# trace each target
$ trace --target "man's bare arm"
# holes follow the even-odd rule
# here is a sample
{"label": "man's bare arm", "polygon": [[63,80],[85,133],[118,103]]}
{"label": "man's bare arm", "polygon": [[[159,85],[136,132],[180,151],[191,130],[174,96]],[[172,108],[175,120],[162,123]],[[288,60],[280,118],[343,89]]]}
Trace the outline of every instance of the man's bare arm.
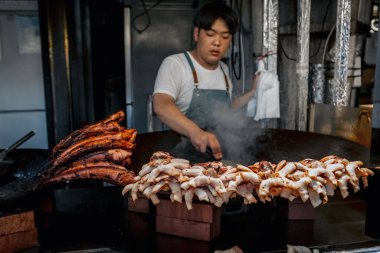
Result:
{"label": "man's bare arm", "polygon": [[161,93],[155,93],[153,100],[154,112],[158,115],[159,119],[170,128],[175,131],[189,138],[196,149],[202,152],[205,152],[208,145],[212,149],[215,159],[222,159],[222,154],[219,142],[214,134],[205,131],[201,129],[192,121],[183,114],[174,103],[174,99],[169,95]]}
{"label": "man's bare arm", "polygon": [[243,95],[239,97],[233,99],[232,104],[232,108],[236,109],[244,106],[253,98],[256,93],[257,87],[258,81],[259,83],[260,74],[258,74],[254,76],[251,83],[251,89]]}

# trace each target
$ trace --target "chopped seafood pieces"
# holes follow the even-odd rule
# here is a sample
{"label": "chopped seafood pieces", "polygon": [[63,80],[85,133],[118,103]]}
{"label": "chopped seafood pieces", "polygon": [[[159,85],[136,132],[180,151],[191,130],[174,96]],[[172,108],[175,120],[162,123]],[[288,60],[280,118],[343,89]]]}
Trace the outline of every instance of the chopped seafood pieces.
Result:
{"label": "chopped seafood pieces", "polygon": [[237,196],[243,198],[245,204],[255,203],[259,200],[263,202],[269,201],[278,196],[292,201],[297,198],[301,198],[304,202],[308,201],[315,207],[328,202],[328,196],[333,196],[336,188],[338,187],[344,199],[349,195],[349,186],[351,186],[354,192],[360,190],[360,178],[364,188],[368,186],[368,176],[372,176],[373,172],[366,168],[360,168],[364,164],[358,160],[352,162],[334,155],[327,156],[319,160],[307,159],[297,162],[280,161],[277,165],[267,161],[256,162],[252,165],[246,166],[239,164],[235,167],[229,166],[217,161],[212,161],[204,163],[191,164],[188,160],[173,157],[167,152],[158,151],[151,156],[150,161],[142,166],[139,176],[135,177],[135,182],[125,186],[122,192],[123,196],[130,191],[133,201],[138,197],[137,193],[141,192],[154,203],[160,202],[157,194],[161,191],[170,191],[170,199],[180,203],[184,202],[190,211],[194,198],[199,201],[208,202],[219,207],[224,203]]}

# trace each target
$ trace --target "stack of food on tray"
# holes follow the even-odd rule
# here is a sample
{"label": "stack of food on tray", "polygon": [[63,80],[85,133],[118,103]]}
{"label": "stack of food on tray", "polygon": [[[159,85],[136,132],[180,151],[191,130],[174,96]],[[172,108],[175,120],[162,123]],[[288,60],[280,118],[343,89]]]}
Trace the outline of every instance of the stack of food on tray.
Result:
{"label": "stack of food on tray", "polygon": [[319,160],[307,159],[297,162],[281,161],[277,164],[266,161],[257,162],[252,165],[246,166],[238,164],[234,166],[229,166],[217,161],[202,163],[192,164],[187,160],[174,157],[167,152],[159,151],[152,155],[149,162],[143,165],[138,175],[134,178],[135,182],[125,186],[122,192],[123,196],[129,191],[134,202],[138,197],[138,193],[142,193],[155,204],[159,204],[158,191],[169,191],[171,200],[181,203],[184,199],[188,209],[192,209],[192,202],[195,195],[201,201],[209,202],[219,207],[224,203],[237,196],[243,197],[245,204],[256,203],[258,198],[261,202],[271,201],[273,197],[280,196],[291,201],[298,197],[305,201],[310,200],[311,204],[315,207],[328,201],[328,196],[333,196],[337,187],[345,199],[349,194],[349,185],[353,188],[354,192],[358,191],[361,183],[366,188],[368,184],[367,177],[374,174],[370,169],[360,167],[364,164],[359,161],[352,161],[333,155],[327,156]]}

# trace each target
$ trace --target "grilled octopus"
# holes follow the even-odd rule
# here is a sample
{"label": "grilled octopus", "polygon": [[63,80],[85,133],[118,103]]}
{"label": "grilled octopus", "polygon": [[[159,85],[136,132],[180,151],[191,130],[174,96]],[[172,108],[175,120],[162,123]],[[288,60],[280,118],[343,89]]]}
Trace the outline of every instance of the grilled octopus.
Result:
{"label": "grilled octopus", "polygon": [[73,167],[68,168],[59,174],[55,176],[45,179],[39,182],[35,189],[45,187],[51,184],[56,183],[74,180],[87,179],[95,179],[105,181],[112,184],[117,185],[123,186],[134,182],[135,175],[133,171],[127,171],[124,167],[120,166],[110,163],[102,162],[97,163],[92,163],[84,165],[80,165]]}
{"label": "grilled octopus", "polygon": [[98,140],[86,143],[82,146],[76,148],[69,153],[64,156],[60,156],[55,159],[52,163],[50,170],[54,171],[58,168],[71,162],[87,154],[102,150],[117,149],[130,150],[134,148],[136,144],[123,140],[119,140],[106,139],[102,140]]}
{"label": "grilled octopus", "polygon": [[124,112],[120,111],[95,124],[88,125],[81,129],[75,131],[59,142],[53,149],[50,167],[42,176],[42,178],[36,188],[41,188],[51,184],[66,181],[81,179],[93,179],[102,180],[117,185],[125,185],[134,182],[134,173],[124,168],[131,163],[132,150],[135,146],[135,141],[137,134],[136,129],[127,129],[119,125],[119,121],[123,120],[125,116]]}
{"label": "grilled octopus", "polygon": [[99,122],[92,124],[90,124],[81,129],[76,130],[60,141],[53,149],[53,156],[56,156],[58,153],[74,143],[78,142],[83,139],[93,136],[103,135],[105,131],[106,132],[117,132],[123,130],[123,126],[120,126],[118,122],[122,121],[125,117],[125,113],[123,111],[119,111],[111,115],[105,119]]}
{"label": "grilled octopus", "polygon": [[[102,150],[90,153],[79,158],[70,163],[70,166],[74,166],[83,165],[100,162],[108,162],[123,166],[130,165],[131,161],[132,152],[127,150],[121,149],[111,149],[107,150]],[[63,165],[64,166],[57,167],[54,169],[50,169],[49,171],[49,175],[51,176],[60,174],[63,171],[67,170],[67,166]]]}

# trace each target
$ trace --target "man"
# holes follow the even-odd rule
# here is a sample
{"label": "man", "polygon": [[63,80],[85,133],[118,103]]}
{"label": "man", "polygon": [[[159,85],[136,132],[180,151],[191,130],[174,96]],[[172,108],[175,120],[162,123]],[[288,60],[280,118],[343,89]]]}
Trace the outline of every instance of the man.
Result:
{"label": "man", "polygon": [[188,137],[195,148],[204,153],[206,148],[210,148],[214,156],[218,160],[223,158],[221,146],[215,132],[220,116],[232,113],[228,108],[238,108],[246,105],[255,94],[258,78],[253,78],[251,90],[240,97],[231,100],[232,88],[231,81],[228,77],[228,68],[221,60],[225,55],[230,46],[234,34],[237,28],[237,19],[232,9],[221,1],[214,1],[203,6],[196,14],[194,18],[194,40],[197,44],[195,49],[187,52],[170,56],[165,59],[161,65],[156,79],[153,100],[154,111],[165,125],[182,135]]}

